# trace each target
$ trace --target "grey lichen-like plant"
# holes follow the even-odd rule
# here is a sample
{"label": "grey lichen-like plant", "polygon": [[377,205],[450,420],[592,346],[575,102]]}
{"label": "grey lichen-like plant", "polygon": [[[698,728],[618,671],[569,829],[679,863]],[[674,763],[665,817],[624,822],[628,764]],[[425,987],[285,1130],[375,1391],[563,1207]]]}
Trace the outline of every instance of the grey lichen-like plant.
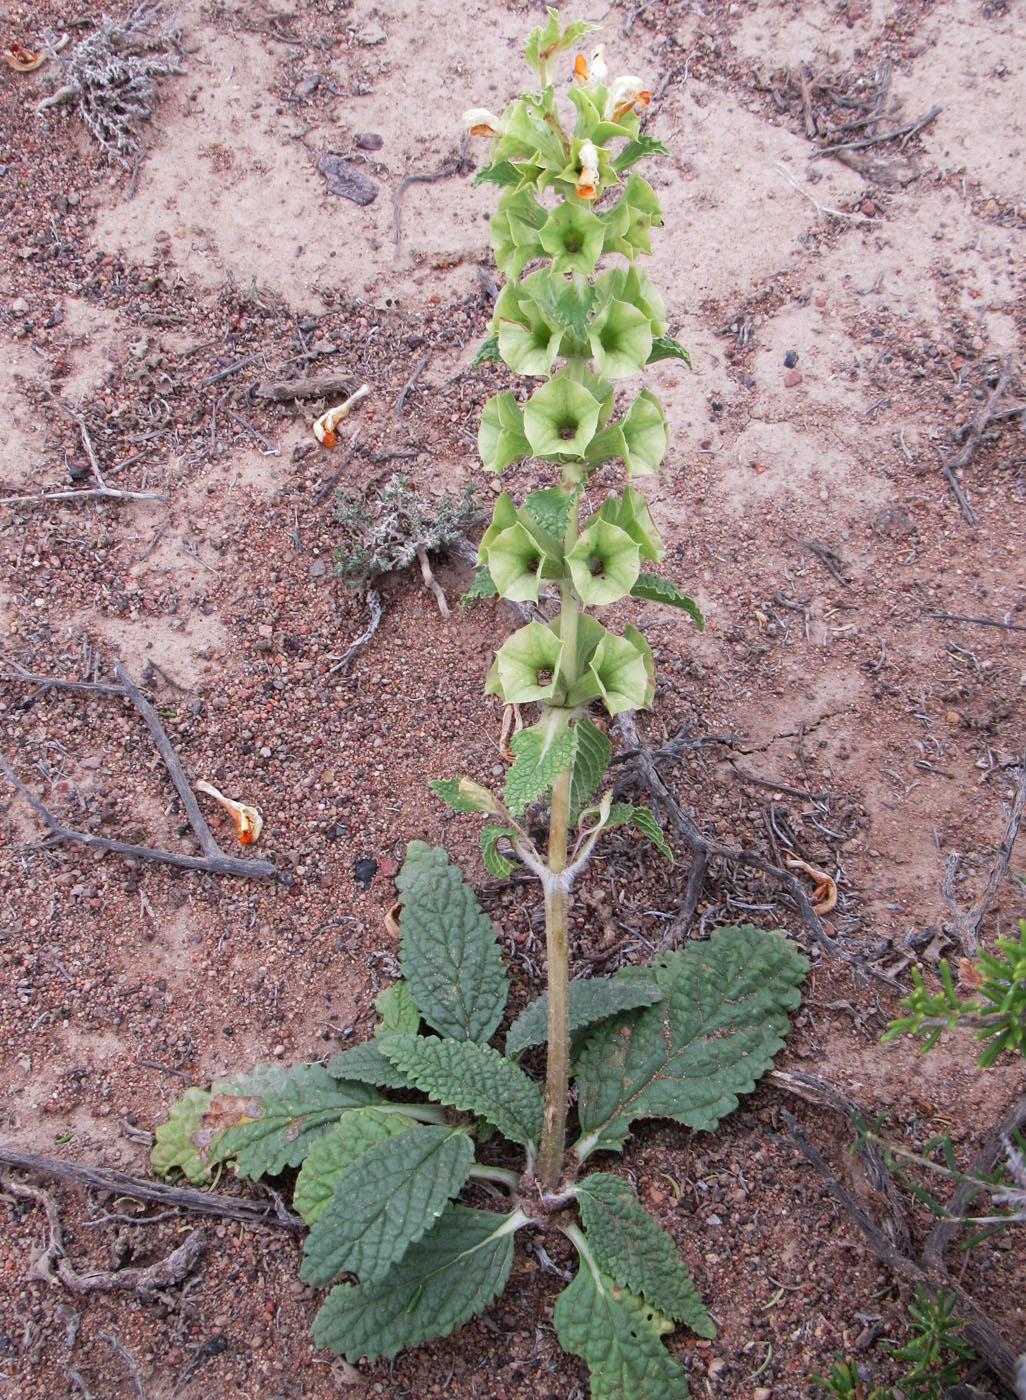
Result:
{"label": "grey lichen-like plant", "polygon": [[139,128],[151,118],[157,93],[157,79],[181,72],[181,34],[171,23],[160,25],[161,4],[141,5],[120,22],[103,15],[94,31],[74,45],[66,57],[60,56],[60,87],[38,104],[40,113],[64,104],[73,106],[91,134],[108,157],[129,166],[140,150]]}
{"label": "grey lichen-like plant", "polygon": [[395,473],[384,485],[362,492],[348,491],[338,494],[334,516],[342,536],[336,550],[336,575],[352,586],[364,589],[384,574],[404,569],[426,552],[443,551],[460,542],[477,513],[473,489],[469,484],[458,501],[445,496],[436,503],[429,502],[411,480]]}
{"label": "grey lichen-like plant", "polygon": [[[554,1305],[553,1322],[561,1346],[585,1359],[595,1400],[676,1400],[689,1394],[685,1373],[662,1340],[680,1322],[707,1338],[715,1328],[669,1233],[644,1210],[628,1178],[592,1167],[595,1154],[620,1154],[636,1120],[658,1117],[710,1132],[773,1064],[808,964],[782,934],[735,926],[607,978],[569,981],[569,915],[573,890],[603,832],[631,823],[671,857],[654,815],[601,791],[612,748],[599,718],[650,704],[654,690],[653,654],[636,628],[617,637],[588,611],[629,596],[665,602],[702,623],[696,604],[670,581],[646,570],[663,550],[642,493],[630,483],[581,520],[589,478],[619,460],[631,477],[656,471],[669,445],[662,405],[644,388],[617,417],[613,384],[665,356],[687,357],[668,331],[659,293],[633,264],[660,218],[655,192],[631,167],[665,148],[641,134],[634,108],[648,97],[634,77],[607,82],[602,52],[575,65],[577,124],[567,131],[557,109],[552,66],[590,27],[577,22],[564,30],[552,10],[526,48],[543,90],[512,103],[501,119],[475,109],[469,122],[497,138],[482,178],[502,189],[491,227],[497,262],[506,278],[485,355],[540,383],[523,403],[509,390],[486,404],[478,441],[484,467],[496,471],[530,455],[554,464],[560,483],[531,492],[520,507],[503,492],[481,544],[476,595],[535,602],[543,585],[559,591],[560,613],[550,624],[532,620],[502,645],[486,688],[510,703],[540,706],[540,717],[510,741],[514,756],[501,797],[467,778],[435,782],[434,791],[459,813],[487,816],[481,839],[485,867],[501,879],[519,863],[543,886],[548,989],[521,1012],[496,1048],[510,990],[496,931],[444,851],[414,840],[398,877],[401,979],[378,997],[375,1037],[320,1064],[264,1068],[188,1092],[157,1131],[153,1166],[201,1182],[220,1162],[251,1178],[299,1167],[293,1204],[309,1225],[300,1277],[313,1287],[331,1287],[314,1323],[315,1341],[357,1362],[445,1335],[493,1302],[510,1277],[516,1235],[529,1230],[561,1238],[575,1250],[579,1268]],[[527,809],[548,812],[547,842],[537,843]],[[544,1084],[533,1073],[535,1047],[544,1047]]]}

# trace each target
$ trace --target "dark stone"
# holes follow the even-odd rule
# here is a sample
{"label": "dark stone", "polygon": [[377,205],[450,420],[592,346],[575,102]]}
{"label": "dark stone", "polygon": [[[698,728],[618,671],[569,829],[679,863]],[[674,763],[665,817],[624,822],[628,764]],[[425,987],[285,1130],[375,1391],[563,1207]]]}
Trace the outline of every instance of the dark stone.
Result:
{"label": "dark stone", "polygon": [[357,133],[354,138],[354,144],[359,150],[374,151],[382,149],[384,142],[383,137],[376,133]]}
{"label": "dark stone", "polygon": [[369,205],[377,197],[378,185],[356,167],[337,154],[328,153],[318,161],[317,170],[325,177],[327,193],[348,199],[361,206]]}
{"label": "dark stone", "polygon": [[355,861],[353,869],[355,882],[363,889],[368,889],[379,868],[377,862],[371,858],[362,858]]}
{"label": "dark stone", "polygon": [[785,355],[784,360],[784,366],[788,369],[792,369],[797,365],[799,357],[796,351],[792,350],[788,350]]}

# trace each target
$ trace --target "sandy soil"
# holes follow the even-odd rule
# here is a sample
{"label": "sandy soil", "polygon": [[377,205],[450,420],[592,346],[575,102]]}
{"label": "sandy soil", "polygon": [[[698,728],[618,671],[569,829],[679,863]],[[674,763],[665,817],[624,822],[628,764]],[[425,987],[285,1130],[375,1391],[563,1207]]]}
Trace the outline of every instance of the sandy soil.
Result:
{"label": "sandy soil", "polygon": [[[21,674],[108,680],[119,657],[151,696],[190,780],[204,778],[261,809],[271,881],[216,877],[56,842],[8,783],[0,807],[0,1099],[4,1145],[146,1175],[148,1136],[183,1086],[264,1061],[316,1059],[369,1032],[374,992],[394,974],[394,945],[384,926],[396,864],[410,838],[444,841],[465,865],[505,933],[520,1002],[538,988],[539,926],[528,892],[486,879],[470,824],[437,810],[426,780],[458,772],[495,780],[499,715],[480,687],[509,619],[489,603],[443,621],[415,571],[383,579],[384,620],[346,672],[336,665],[367,622],[361,598],[332,576],[339,533],[328,483],[363,492],[400,470],[431,500],[458,495],[475,474],[476,416],[504,374],[469,367],[490,320],[489,193],[460,159],[464,106],[500,106],[521,89],[520,48],[539,8],[487,0],[458,15],[443,3],[181,4],[182,72],[163,81],[137,164],[107,163],[69,105],[37,113],[69,48],[26,75],[0,66],[0,603],[3,609],[2,749],[20,780],[70,826],[127,842],[197,853],[179,802],[139,716],[124,699],[27,684]],[[669,413],[674,445],[651,497],[672,574],[706,610],[705,634],[647,604],[638,620],[656,651],[662,686],[643,728],[653,748],[682,739],[662,770],[697,823],[718,838],[774,855],[781,841],[838,881],[830,927],[847,959],[824,957],[779,887],[713,866],[692,932],[741,919],[786,927],[817,962],[782,1065],[817,1072],[913,1144],[947,1130],[966,1159],[1023,1088],[1018,1066],[979,1075],[966,1039],[921,1060],[912,1046],[877,1043],[912,964],[959,957],[951,899],[967,911],[985,887],[1022,772],[1026,615],[1024,418],[1006,413],[972,435],[984,412],[1023,406],[1026,85],[1022,9],[1001,3],[655,3],[594,14],[617,69],[647,75],[656,94],[647,122],[673,154],[649,170],[666,213],[650,267],[695,370],[658,366],[651,378]],[[70,1294],[31,1275],[46,1235],[40,1203],[5,1195],[0,1257],[0,1395],[328,1397],[344,1391],[489,1400],[584,1395],[582,1370],[556,1346],[548,1313],[561,1281],[526,1254],[503,1301],[451,1339],[358,1373],[311,1348],[316,1297],[297,1282],[298,1245],[278,1231],[218,1225],[191,1280],[160,1298]],[[848,1155],[845,1123],[765,1084],[713,1138],[649,1124],[633,1138],[622,1164],[677,1237],[722,1332],[714,1343],[673,1340],[696,1395],[798,1400],[835,1352],[853,1353],[880,1382],[896,1376],[886,1343],[904,1339],[908,1288],[881,1266],[784,1136],[783,1109],[795,1112],[860,1201],[879,1204]],[[611,839],[580,904],[576,972],[644,957],[676,915],[689,874],[628,839]],[[148,1264],[180,1243],[187,1218],[132,1224],[137,1206],[50,1182],[74,1269]],[[1024,1262],[1006,1238],[969,1254],[963,1281],[1018,1351],[1026,1347]],[[268,386],[322,375],[373,390],[327,453],[309,431],[325,400],[273,400]],[[78,43],[96,21],[63,0],[0,6],[0,41]],[[838,159],[816,151],[880,93],[877,134],[928,124]],[[317,163],[328,153],[347,159],[376,189],[366,206],[329,193]],[[1007,879],[980,927],[985,944],[1026,912],[1023,887]],[[160,498],[25,499],[92,487],[86,439],[109,486]],[[435,571],[452,604],[471,580],[469,564],[440,557]],[[971,442],[960,505],[941,468]],[[236,853],[231,824],[204,805],[219,842]],[[379,867],[366,889],[353,876],[361,858]],[[914,1239],[930,1221],[909,1205]]]}

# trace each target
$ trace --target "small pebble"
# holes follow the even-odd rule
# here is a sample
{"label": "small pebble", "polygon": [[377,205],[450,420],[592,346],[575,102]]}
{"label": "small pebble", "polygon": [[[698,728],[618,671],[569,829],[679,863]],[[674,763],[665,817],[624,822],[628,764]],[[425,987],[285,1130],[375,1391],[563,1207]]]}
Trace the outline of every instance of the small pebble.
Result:
{"label": "small pebble", "polygon": [[372,858],[360,858],[354,863],[353,872],[355,882],[363,889],[367,890],[378,871],[378,862]]}
{"label": "small pebble", "polygon": [[802,383],[803,376],[800,370],[792,369],[784,377],[784,385],[788,388],[792,388]]}
{"label": "small pebble", "polygon": [[784,359],[784,366],[788,369],[792,369],[798,364],[798,353],[792,349],[786,352]]}

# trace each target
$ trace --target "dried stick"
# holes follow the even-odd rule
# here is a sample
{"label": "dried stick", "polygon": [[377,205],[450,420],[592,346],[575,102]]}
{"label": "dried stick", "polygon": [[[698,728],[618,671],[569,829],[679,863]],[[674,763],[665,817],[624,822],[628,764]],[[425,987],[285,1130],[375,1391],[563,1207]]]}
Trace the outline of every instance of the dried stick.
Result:
{"label": "dried stick", "polygon": [[[128,696],[146,724],[156,747],[167,768],[203,852],[200,858],[101,837],[64,826],[44,804],[19,780],[6,756],[0,753],[0,769],[11,783],[25,798],[58,840],[76,842],[90,847],[137,858],[148,859],[185,869],[255,878],[261,878],[277,873],[273,863],[230,856],[222,851],[213,837],[201,813],[180,761],[153,708],[140,692],[126,667],[118,660],[114,668],[122,693]],[[63,684],[55,678],[52,684]],[[64,682],[69,686],[82,684]]]}
{"label": "dried stick", "polygon": [[994,391],[975,416],[962,449],[953,458],[941,453],[942,472],[950,485],[966,521],[975,528],[977,519],[965,496],[955,474],[967,465],[982,441],[987,428],[996,415],[997,405],[1008,386],[1012,371],[1013,357],[1009,354]]}
{"label": "dried stick", "polygon": [[951,614],[947,612],[934,610],[928,610],[926,615],[942,620],[955,621],[967,624],[990,626],[1005,630],[1026,632],[1026,625],[1010,623],[1002,620]]}
{"label": "dried stick", "polygon": [[317,493],[313,500],[312,505],[316,508],[337,484],[342,474],[351,462],[359,447],[360,430],[358,428],[351,441],[350,449],[337,469]]}
{"label": "dried stick", "polygon": [[374,589],[369,589],[366,596],[367,607],[370,613],[370,621],[366,631],[356,638],[339,661],[325,673],[329,676],[341,671],[345,671],[356,652],[373,638],[383,616],[384,608],[379,593]]}
{"label": "dried stick", "polygon": [[[683,811],[660,775],[642,741],[632,712],[625,711],[616,719],[619,732],[629,747],[637,750],[636,763],[646,784],[654,796],[665,806],[671,822],[693,854],[707,862],[710,857],[718,857],[733,863],[746,865],[769,875],[785,887],[797,903],[807,927],[820,945],[830,956],[850,958],[828,934],[798,880],[787,871],[774,865],[752,852],[733,848],[705,837]],[[683,910],[662,941],[670,947],[674,938],[687,927],[681,925]],[[687,898],[694,898],[696,905],[698,893],[689,887]]]}
{"label": "dried stick", "polygon": [[174,1187],[109,1168],[86,1167],[40,1154],[23,1151],[0,1143],[0,1164],[145,1202],[152,1203],[171,1209],[236,1221],[251,1225],[265,1225],[299,1231],[306,1228],[302,1218],[287,1211],[276,1197],[273,1204],[230,1197],[211,1192]]}
{"label": "dried stick", "polygon": [[822,148],[815,152],[812,159],[816,159],[843,151],[852,151],[902,138],[902,146],[906,144],[909,138],[917,133],[933,122],[943,109],[939,106],[935,106],[922,117],[903,126],[887,132],[856,141],[848,141]]}
{"label": "dried stick", "polygon": [[819,1172],[831,1193],[848,1215],[882,1263],[907,1281],[954,1294],[965,1321],[964,1331],[967,1339],[987,1366],[1014,1393],[1017,1385],[1018,1360],[1013,1350],[962,1286],[944,1271],[922,1267],[891,1243],[881,1229],[845,1190],[803,1129],[790,1114],[784,1111],[792,1143]]}
{"label": "dried stick", "polygon": [[429,350],[424,354],[407,382],[403,388],[396,402],[395,409],[397,416],[401,418],[407,397],[416,385],[422,372],[430,361],[431,351]]}
{"label": "dried stick", "polygon": [[992,905],[998,890],[1007,875],[1014,845],[1017,838],[1026,802],[1026,752],[1020,758],[1020,774],[1008,820],[983,892],[968,912],[962,913],[955,908],[955,917],[952,932],[958,940],[966,956],[970,957],[978,951],[980,925]]}
{"label": "dried stick", "polygon": [[407,175],[400,183],[393,201],[394,233],[393,237],[394,247],[394,262],[398,264],[401,245],[401,198],[407,187],[414,183],[434,183],[462,171],[470,139],[470,132],[464,138],[455,161],[433,173]]}
{"label": "dried stick", "polygon": [[426,550],[422,547],[418,547],[416,552],[425,586],[429,588],[435,597],[441,616],[445,619],[449,619],[450,611],[444,593],[433,573]]}
{"label": "dried stick", "polygon": [[252,391],[255,397],[285,404],[298,399],[302,400],[323,398],[330,399],[352,395],[356,383],[350,376],[324,375],[285,381],[264,380],[258,383]]}
{"label": "dried stick", "polygon": [[56,1204],[49,1192],[14,1180],[7,1180],[6,1189],[13,1197],[32,1200],[43,1206],[47,1217],[48,1243],[32,1267],[30,1276],[51,1283],[59,1283],[81,1297],[94,1292],[130,1292],[144,1298],[150,1298],[160,1291],[180,1283],[193,1269],[207,1248],[207,1236],[203,1229],[194,1230],[186,1241],[162,1260],[144,1268],[127,1268],[114,1271],[92,1270],[86,1273],[78,1273],[67,1258]]}

